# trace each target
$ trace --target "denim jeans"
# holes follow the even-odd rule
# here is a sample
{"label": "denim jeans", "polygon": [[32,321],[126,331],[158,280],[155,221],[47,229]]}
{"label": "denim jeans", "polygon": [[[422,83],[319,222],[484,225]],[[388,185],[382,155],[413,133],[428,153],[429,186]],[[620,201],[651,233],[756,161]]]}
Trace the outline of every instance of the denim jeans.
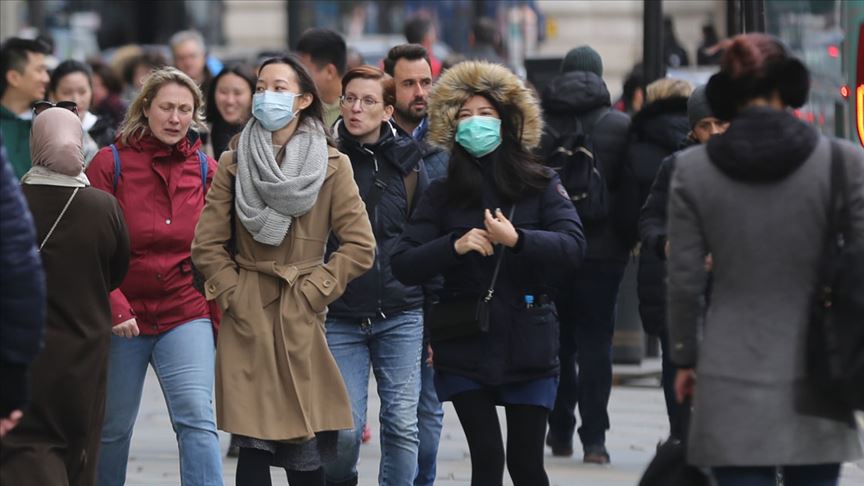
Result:
{"label": "denim jeans", "polygon": [[626,267],[626,262],[588,260],[583,263],[566,285],[561,288],[556,304],[560,321],[560,347],[559,356],[561,367],[560,379],[554,408],[549,416],[550,434],[557,442],[568,442],[572,440],[576,422],[574,411],[578,402],[581,424],[578,431],[583,446],[605,445],[605,432],[610,425],[607,409],[612,383],[612,340],[614,332],[614,318],[619,286]]}
{"label": "denim jeans", "polygon": [[153,367],[163,392],[179,448],[181,481],[183,486],[219,486],[223,484],[220,446],[216,430],[212,400],[215,364],[215,349],[210,319],[199,319],[188,322],[160,335],[129,338],[112,336],[108,371],[106,411],[102,430],[97,482],[98,486],[122,486],[125,482],[132,433],[141,400],[144,382],[148,364]]}
{"label": "denim jeans", "polygon": [[438,398],[434,384],[434,368],[426,364],[428,347],[424,345],[422,350],[421,363],[421,389],[417,413],[419,434],[418,464],[417,474],[414,480],[414,486],[432,486],[436,477],[437,455],[443,423],[444,411],[441,403]]}
{"label": "denim jeans", "polygon": [[[784,481],[784,486],[837,486],[840,472],[840,464],[819,464],[821,465],[782,466]],[[776,469],[772,467],[719,467],[711,469],[719,486],[774,486],[776,482]]]}
{"label": "denim jeans", "polygon": [[418,434],[417,415],[420,386],[420,364],[423,335],[423,311],[416,309],[362,324],[360,319],[328,318],[326,325],[328,345],[339,367],[351,400],[355,428],[351,431],[339,431],[338,458],[325,466],[327,481],[334,484],[356,484],[358,459],[362,430],[366,415],[370,363],[376,379],[381,406],[379,418],[381,423],[381,458],[379,476],[379,486],[411,486],[417,469],[419,439]]}

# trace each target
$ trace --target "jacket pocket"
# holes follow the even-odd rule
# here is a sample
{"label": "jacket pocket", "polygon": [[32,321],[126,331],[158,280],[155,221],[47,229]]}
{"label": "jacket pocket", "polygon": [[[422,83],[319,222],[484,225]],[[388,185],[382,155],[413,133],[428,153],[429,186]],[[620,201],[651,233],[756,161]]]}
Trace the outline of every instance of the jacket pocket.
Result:
{"label": "jacket pocket", "polygon": [[559,340],[559,327],[557,313],[553,304],[530,309],[521,309],[515,313],[511,325],[509,353],[510,363],[514,371],[525,372],[535,371],[541,372],[557,366],[558,362]]}

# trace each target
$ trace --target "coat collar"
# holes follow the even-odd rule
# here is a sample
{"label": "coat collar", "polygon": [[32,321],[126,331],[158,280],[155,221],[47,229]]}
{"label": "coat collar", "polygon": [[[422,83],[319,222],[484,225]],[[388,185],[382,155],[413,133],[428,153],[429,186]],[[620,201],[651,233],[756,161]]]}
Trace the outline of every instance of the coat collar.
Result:
{"label": "coat collar", "polygon": [[129,147],[139,151],[150,153],[154,159],[160,159],[164,158],[184,160],[194,155],[201,147],[201,140],[198,132],[190,129],[187,136],[174,145],[168,145],[158,139],[148,130],[141,136],[135,139],[130,139],[128,145]]}

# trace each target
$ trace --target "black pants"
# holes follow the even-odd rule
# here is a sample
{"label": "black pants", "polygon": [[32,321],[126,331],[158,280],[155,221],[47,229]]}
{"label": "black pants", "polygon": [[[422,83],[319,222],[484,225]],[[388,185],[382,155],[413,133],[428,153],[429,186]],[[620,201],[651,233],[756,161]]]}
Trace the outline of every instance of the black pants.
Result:
{"label": "black pants", "polygon": [[605,445],[605,431],[610,427],[607,408],[612,386],[612,342],[615,324],[615,311],[619,288],[626,266],[626,262],[588,260],[583,263],[569,283],[561,288],[556,304],[560,321],[560,346],[559,355],[561,370],[555,405],[549,419],[550,433],[556,441],[569,443],[572,439],[576,423],[575,408],[578,402],[581,424],[578,431],[583,446]]}
{"label": "black pants", "polygon": [[[452,401],[468,441],[472,467],[471,486],[502,486],[505,460],[505,454],[494,397],[492,393],[480,390],[460,393],[454,396]],[[548,486],[549,482],[543,465],[544,449],[544,440],[548,411],[544,407],[528,405],[505,405],[507,424],[507,447],[506,462],[508,470],[515,486]]]}
{"label": "black pants", "polygon": [[[236,473],[236,486],[271,486],[270,466],[274,455],[267,451],[251,448],[240,447]],[[286,469],[289,486],[325,486],[325,477],[323,467],[313,471],[299,471]]]}

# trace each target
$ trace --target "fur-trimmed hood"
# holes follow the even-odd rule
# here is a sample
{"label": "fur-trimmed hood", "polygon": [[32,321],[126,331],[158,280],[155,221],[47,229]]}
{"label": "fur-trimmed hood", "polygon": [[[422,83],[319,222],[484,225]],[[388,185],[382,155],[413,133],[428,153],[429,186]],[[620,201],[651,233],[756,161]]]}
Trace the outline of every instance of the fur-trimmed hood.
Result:
{"label": "fur-trimmed hood", "polygon": [[539,145],[542,133],[543,124],[539,103],[534,93],[526,87],[518,77],[503,66],[486,62],[467,61],[458,64],[444,73],[435,84],[429,96],[429,128],[427,139],[430,143],[449,150],[453,147],[459,109],[468,99],[477,94],[486,93],[500,105],[510,105],[522,113],[523,119],[521,135],[521,143],[528,151]]}

